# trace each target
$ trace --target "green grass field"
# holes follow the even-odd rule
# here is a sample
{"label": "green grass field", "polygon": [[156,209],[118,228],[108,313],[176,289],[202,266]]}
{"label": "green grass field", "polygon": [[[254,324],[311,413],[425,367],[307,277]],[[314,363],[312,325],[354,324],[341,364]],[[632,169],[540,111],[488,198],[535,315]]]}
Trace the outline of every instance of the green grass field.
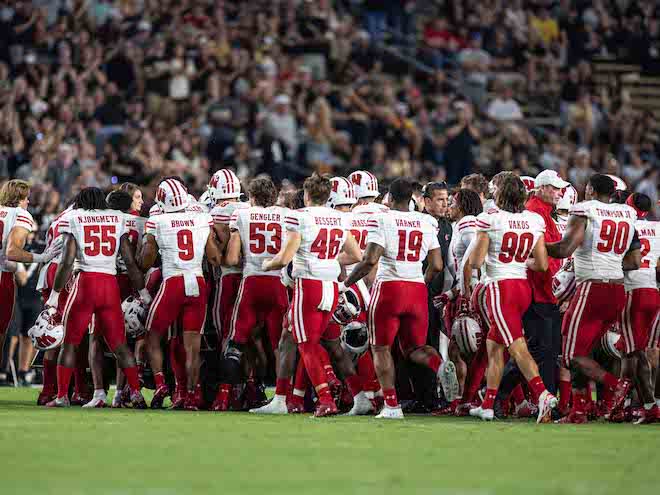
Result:
{"label": "green grass field", "polygon": [[629,494],[656,492],[660,479],[657,458],[660,447],[660,425],[645,426],[597,424],[582,426],[537,425],[530,422],[502,422],[486,424],[467,418],[408,417],[404,422],[384,422],[369,418],[328,418],[319,420],[306,416],[265,417],[241,413],[230,413],[111,410],[53,410],[35,406],[37,390],[1,388],[0,393],[0,493],[8,494],[186,494],[190,493],[291,494],[492,494]]}

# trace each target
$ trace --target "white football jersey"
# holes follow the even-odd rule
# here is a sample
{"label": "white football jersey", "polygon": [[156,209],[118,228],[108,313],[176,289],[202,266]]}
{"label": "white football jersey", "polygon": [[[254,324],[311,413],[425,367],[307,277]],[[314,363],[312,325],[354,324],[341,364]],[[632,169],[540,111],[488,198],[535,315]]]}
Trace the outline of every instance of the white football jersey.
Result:
{"label": "white football jersey", "polygon": [[437,221],[429,215],[418,212],[406,212],[394,210],[387,211],[389,212],[376,215],[370,220],[370,230],[368,236],[368,243],[375,243],[384,248],[384,252],[380,259],[377,274],[377,280],[388,281],[392,280],[405,281],[424,282],[424,277],[422,265],[429,251],[440,248],[437,237],[438,229]]}
{"label": "white football jersey", "polygon": [[[126,222],[127,230],[131,243],[135,246],[141,245],[147,220],[146,218],[131,214],[126,214]],[[117,273],[126,273],[127,269],[124,261],[120,254],[117,258]]]}
{"label": "white football jersey", "polygon": [[279,253],[284,242],[284,220],[287,209],[277,206],[265,207],[253,206],[248,208],[241,208],[234,211],[229,225],[231,230],[238,230],[241,240],[244,264],[243,269],[243,276],[257,275],[280,276],[278,271],[263,271],[261,267],[264,260],[270,259]]}
{"label": "white football jersey", "polygon": [[637,220],[635,226],[641,245],[641,264],[639,269],[625,272],[624,282],[626,291],[642,288],[656,288],[656,273],[657,261],[660,256],[660,221]]}
{"label": "white football jersey", "polygon": [[486,267],[487,281],[492,281],[514,279],[527,279],[527,273],[526,262],[538,240],[545,231],[545,222],[539,214],[528,211],[515,213],[499,210],[493,213],[483,213],[478,216],[475,223],[477,232],[484,232],[488,234],[490,241],[485,263]]}
{"label": "white football jersey", "polygon": [[341,212],[324,206],[313,206],[294,211],[290,211],[285,218],[285,226],[287,230],[300,233],[301,237],[301,244],[293,259],[293,278],[302,278],[320,280],[337,280],[340,273],[340,267],[337,258],[347,237],[347,233],[350,229],[350,215]]}
{"label": "white football jersey", "polygon": [[58,228],[60,233],[69,233],[74,237],[77,243],[77,250],[74,271],[93,272],[116,275],[116,262],[120,247],[120,239],[127,230],[125,213],[115,210],[89,210],[75,209],[68,214],[60,222]]}
{"label": "white football jersey", "polygon": [[588,218],[583,242],[576,250],[574,254],[574,261],[576,278],[578,282],[590,279],[615,280],[624,278],[622,260],[629,249],[633,239],[637,217],[636,211],[629,205],[605,203],[595,200],[590,200],[573,205],[570,210],[571,214]]}
{"label": "white football jersey", "polygon": [[[210,213],[215,224],[221,224],[229,226],[231,218],[234,212],[239,209],[246,209],[250,207],[249,203],[234,201],[222,201],[212,208]],[[223,265],[221,269],[222,271],[222,275],[241,273],[243,272],[243,266],[235,266],[231,267]]]}
{"label": "white football jersey", "polygon": [[161,255],[163,280],[186,273],[191,273],[197,276],[203,276],[202,262],[204,258],[206,244],[213,225],[213,220],[210,214],[183,211],[162,214],[150,217],[145,226],[145,234],[150,234],[154,236]]}
{"label": "white football jersey", "polygon": [[0,271],[4,271],[4,262],[8,240],[11,230],[15,227],[21,227],[26,229],[30,232],[33,232],[36,228],[35,223],[30,213],[25,209],[18,207],[8,207],[0,206],[0,255],[0,262],[2,262],[2,266],[0,266]]}
{"label": "white football jersey", "polygon": [[[461,286],[463,266],[465,255],[471,243],[476,237],[476,217],[471,215],[466,215],[458,221],[453,224],[453,228],[452,237],[449,245],[448,254],[447,267],[452,278]],[[474,283],[476,283],[478,272],[474,269]]]}
{"label": "white football jersey", "polygon": [[[558,214],[555,223],[561,236],[563,237],[567,229],[569,215],[563,216]],[[567,258],[561,259],[561,266],[567,263],[573,257],[571,256]]]}
{"label": "white football jersey", "polygon": [[[59,214],[51,223],[46,234],[46,248],[50,247],[53,242],[62,235],[61,228],[62,221],[67,221],[69,216],[73,210],[73,208],[69,207]],[[42,266],[39,276],[39,280],[36,289],[41,290],[48,288],[47,281],[47,274],[51,264],[59,262],[59,257],[57,257]]]}

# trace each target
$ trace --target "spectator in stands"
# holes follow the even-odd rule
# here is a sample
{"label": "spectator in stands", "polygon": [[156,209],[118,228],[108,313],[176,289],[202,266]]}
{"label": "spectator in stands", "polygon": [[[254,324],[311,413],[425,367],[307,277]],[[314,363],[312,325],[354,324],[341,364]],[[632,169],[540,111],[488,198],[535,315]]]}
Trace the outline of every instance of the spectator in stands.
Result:
{"label": "spectator in stands", "polygon": [[513,99],[513,92],[511,86],[502,83],[497,97],[492,100],[487,109],[487,116],[499,123],[520,121],[523,117],[523,114],[519,104]]}

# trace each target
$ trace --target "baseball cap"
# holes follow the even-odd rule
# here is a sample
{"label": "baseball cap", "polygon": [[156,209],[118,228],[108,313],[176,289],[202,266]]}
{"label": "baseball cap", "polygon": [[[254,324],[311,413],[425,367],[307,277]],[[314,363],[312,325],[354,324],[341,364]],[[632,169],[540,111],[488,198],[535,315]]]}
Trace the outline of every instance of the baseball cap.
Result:
{"label": "baseball cap", "polygon": [[556,171],[552,170],[544,170],[536,176],[535,181],[535,189],[545,185],[550,185],[554,187],[562,189],[570,185],[567,181],[565,181],[560,177]]}

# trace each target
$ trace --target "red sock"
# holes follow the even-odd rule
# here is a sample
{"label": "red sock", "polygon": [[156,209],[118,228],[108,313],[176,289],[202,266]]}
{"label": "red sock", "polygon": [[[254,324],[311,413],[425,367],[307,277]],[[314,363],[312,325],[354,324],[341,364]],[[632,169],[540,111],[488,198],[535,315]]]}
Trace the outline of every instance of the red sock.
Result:
{"label": "red sock", "polygon": [[519,383],[513,390],[511,394],[511,398],[513,399],[515,405],[518,405],[522,403],[526,398],[521,385]]}
{"label": "red sock", "polygon": [[276,385],[275,394],[278,395],[282,395],[286,396],[287,395],[290,388],[290,381],[289,379],[277,378],[276,381]]}
{"label": "red sock", "polygon": [[482,409],[493,409],[495,399],[497,395],[497,389],[493,389],[487,388],[486,391],[485,397],[481,405]]}
{"label": "red sock", "polygon": [[58,390],[57,397],[60,398],[68,397],[69,386],[72,374],[73,374],[74,368],[65,367],[57,364],[56,370],[58,385]]}
{"label": "red sock", "polygon": [[294,390],[298,390],[304,393],[309,385],[309,379],[305,367],[303,359],[300,359],[298,362],[295,376],[294,385]]}
{"label": "red sock", "polygon": [[559,387],[559,395],[560,393],[559,402],[559,410],[565,410],[568,406],[570,401],[571,393],[571,384],[570,380],[560,380]]}
{"label": "red sock", "polygon": [[51,360],[43,359],[43,388],[42,393],[47,394],[53,394],[56,390],[56,372],[57,364],[56,360]]}
{"label": "red sock", "polygon": [[544,384],[540,376],[537,376],[527,382],[533,399],[537,403],[539,397],[546,389]]}
{"label": "red sock", "polygon": [[346,377],[345,381],[352,396],[354,397],[360,393],[363,390],[362,385],[362,381],[358,375],[352,375]]}
{"label": "red sock", "polygon": [[392,389],[383,389],[384,401],[386,406],[392,408],[398,408],[398,401],[396,391],[393,387]]}
{"label": "red sock", "polygon": [[610,373],[606,372],[605,373],[602,380],[604,385],[611,389],[615,389],[617,387],[619,379]]}
{"label": "red sock", "polygon": [[155,384],[157,389],[163,386],[165,386],[165,380],[163,372],[158,372],[154,374],[154,378]]}
{"label": "red sock", "polygon": [[306,370],[319,398],[319,402],[332,402],[333,400],[328,386],[326,373],[322,365],[324,359],[329,360],[327,353],[323,347],[318,343],[312,343],[306,342],[298,345],[299,351],[303,359]]}
{"label": "red sock", "polygon": [[370,352],[365,352],[359,359],[357,364],[358,372],[363,384],[363,390],[372,392],[376,392],[381,388],[376,375],[372,356]]}
{"label": "red sock", "polygon": [[440,366],[442,363],[442,359],[439,354],[434,354],[429,358],[428,365],[430,369],[434,371],[435,374],[437,374]]}
{"label": "red sock", "polygon": [[483,345],[479,347],[472,360],[469,367],[464,388],[463,401],[468,402],[472,401],[483,379],[487,367],[488,361],[486,346]]}
{"label": "red sock", "polygon": [[[127,382],[132,393],[138,392],[140,391],[140,387],[137,366],[133,366],[131,367],[123,368],[123,371],[126,377]],[[162,372],[160,375],[162,376]]]}
{"label": "red sock", "polygon": [[183,345],[182,338],[176,337],[169,342],[169,349],[170,361],[175,379],[176,387],[179,388],[186,388],[187,378],[185,364],[185,348]]}

